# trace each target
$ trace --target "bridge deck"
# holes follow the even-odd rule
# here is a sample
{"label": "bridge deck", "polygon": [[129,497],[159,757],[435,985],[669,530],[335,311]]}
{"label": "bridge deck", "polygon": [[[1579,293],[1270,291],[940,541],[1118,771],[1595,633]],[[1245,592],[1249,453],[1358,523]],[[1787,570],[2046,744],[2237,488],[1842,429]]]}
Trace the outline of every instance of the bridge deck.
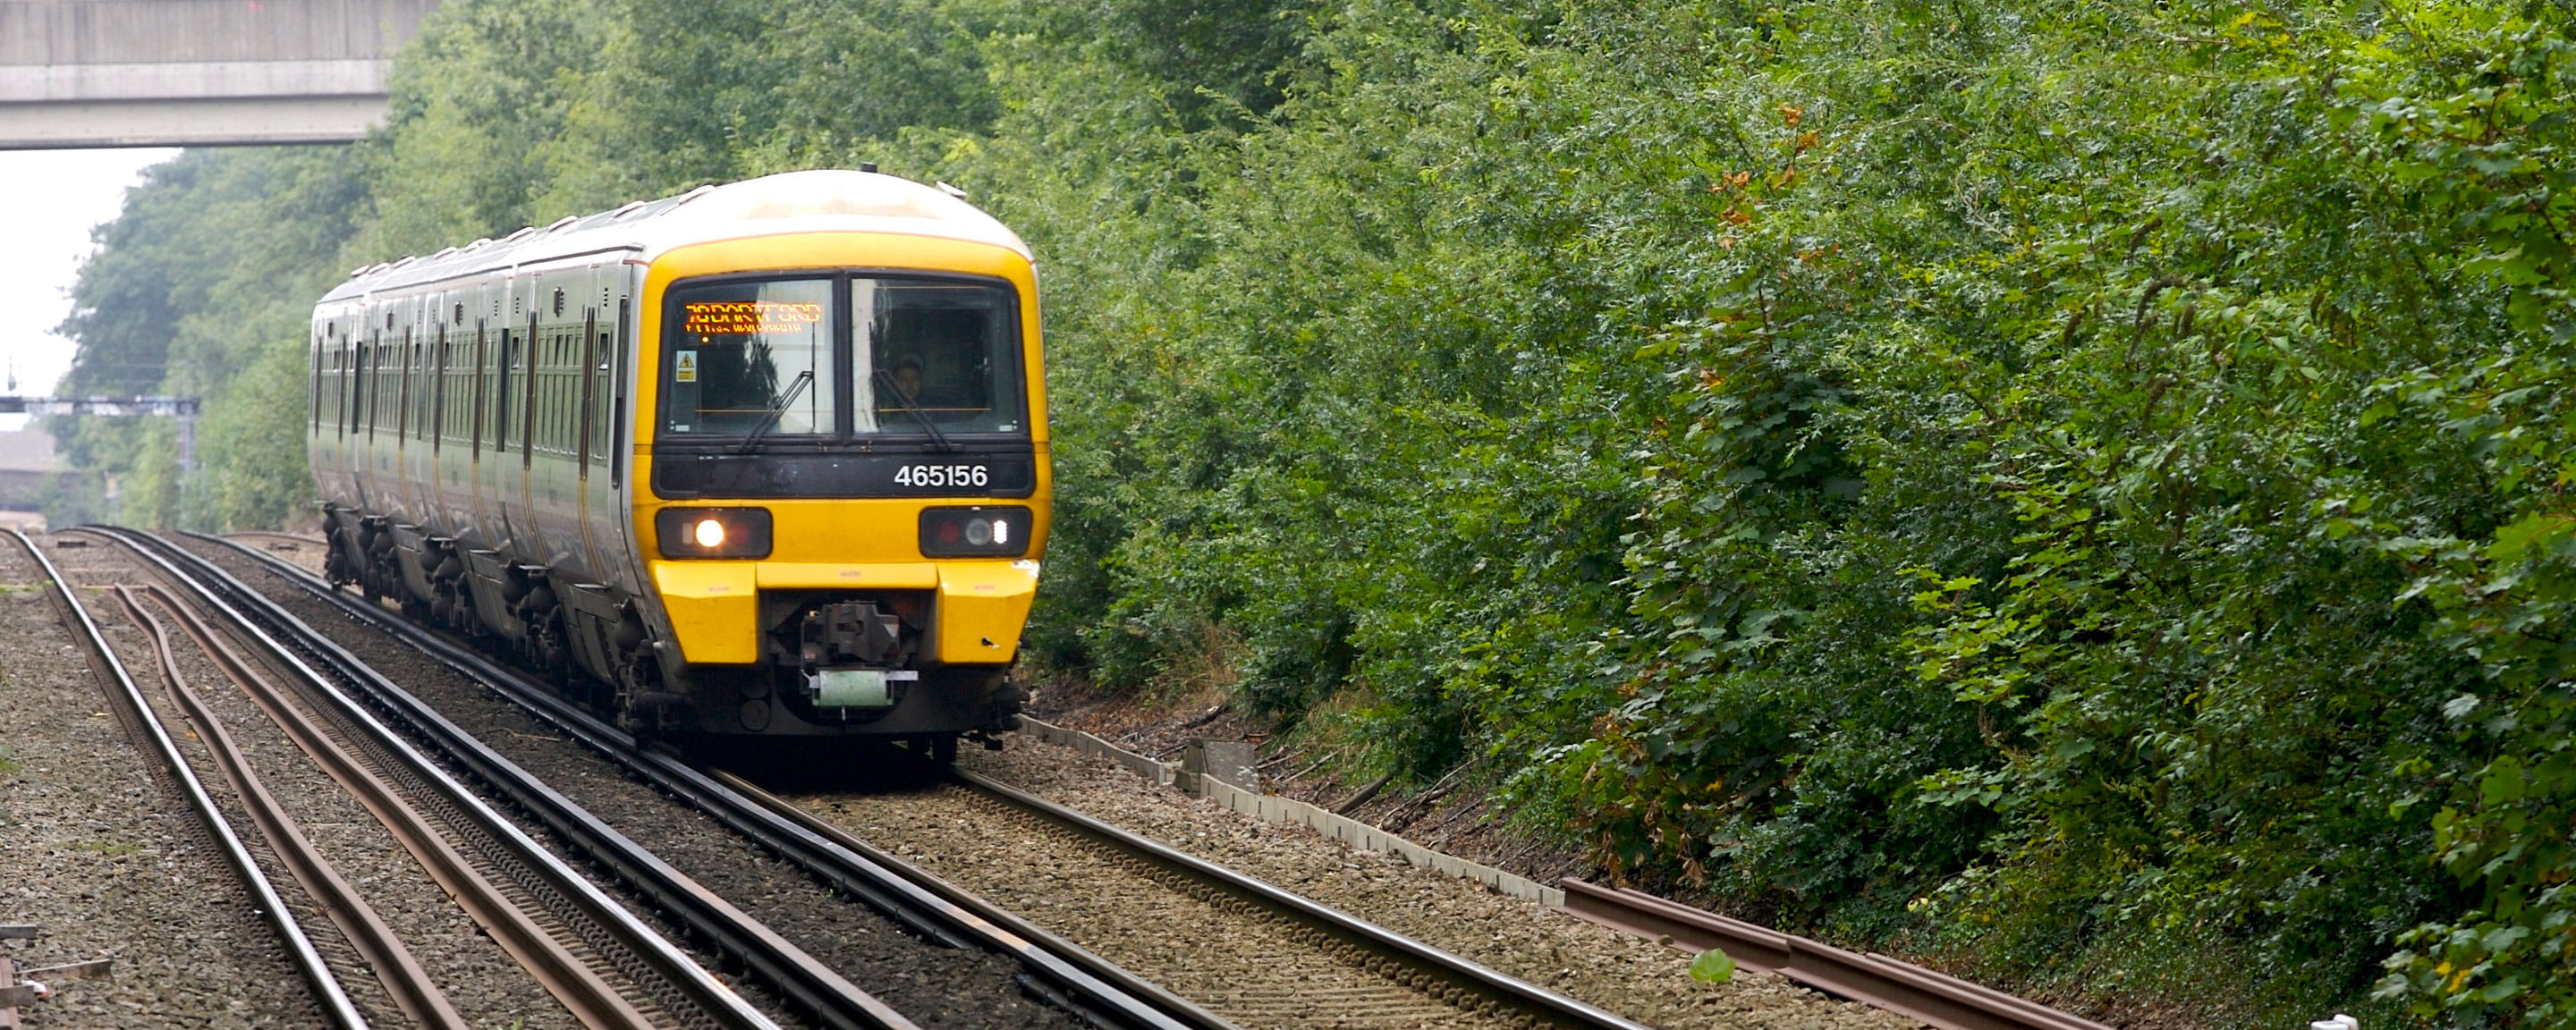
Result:
{"label": "bridge deck", "polygon": [[0,149],[339,142],[357,139],[387,112],[386,75],[392,53],[414,36],[434,0],[14,0],[0,4]]}

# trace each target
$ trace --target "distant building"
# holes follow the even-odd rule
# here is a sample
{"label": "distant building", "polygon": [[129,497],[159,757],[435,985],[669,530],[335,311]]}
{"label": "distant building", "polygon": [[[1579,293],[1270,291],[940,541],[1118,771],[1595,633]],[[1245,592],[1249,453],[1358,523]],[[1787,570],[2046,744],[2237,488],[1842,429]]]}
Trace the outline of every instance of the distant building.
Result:
{"label": "distant building", "polygon": [[31,423],[28,428],[16,431],[0,431],[0,526],[16,526],[33,530],[43,528],[44,520],[39,513],[52,478],[61,468],[51,436]]}

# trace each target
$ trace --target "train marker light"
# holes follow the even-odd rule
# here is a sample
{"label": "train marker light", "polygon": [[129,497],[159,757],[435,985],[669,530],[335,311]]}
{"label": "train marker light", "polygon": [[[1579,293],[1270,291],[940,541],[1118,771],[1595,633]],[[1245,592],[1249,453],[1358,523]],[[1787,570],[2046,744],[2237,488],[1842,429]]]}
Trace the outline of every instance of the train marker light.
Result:
{"label": "train marker light", "polygon": [[737,558],[766,558],[772,551],[772,519],[768,509],[753,507],[719,508],[672,508],[661,509],[654,518],[660,556],[671,559]]}
{"label": "train marker light", "polygon": [[923,509],[920,518],[920,549],[925,557],[998,557],[1017,558],[1026,554],[1029,544],[1028,537],[1034,526],[1033,511],[1019,506],[976,506],[972,507],[936,507]]}

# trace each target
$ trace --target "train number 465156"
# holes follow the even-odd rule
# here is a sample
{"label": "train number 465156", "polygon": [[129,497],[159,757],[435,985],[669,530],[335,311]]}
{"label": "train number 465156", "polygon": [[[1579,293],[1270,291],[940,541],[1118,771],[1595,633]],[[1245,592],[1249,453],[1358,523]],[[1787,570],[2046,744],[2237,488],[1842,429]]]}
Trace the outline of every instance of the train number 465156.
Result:
{"label": "train number 465156", "polygon": [[914,464],[901,466],[895,472],[894,483],[915,488],[969,487],[988,486],[990,478],[988,465],[966,465]]}

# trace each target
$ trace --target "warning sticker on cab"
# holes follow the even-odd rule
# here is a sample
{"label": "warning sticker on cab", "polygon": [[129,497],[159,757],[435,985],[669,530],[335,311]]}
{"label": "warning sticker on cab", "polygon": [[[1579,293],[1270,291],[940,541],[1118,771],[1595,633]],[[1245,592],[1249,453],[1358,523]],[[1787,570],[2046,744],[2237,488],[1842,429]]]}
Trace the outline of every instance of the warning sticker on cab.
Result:
{"label": "warning sticker on cab", "polygon": [[697,382],[698,375],[697,352],[693,350],[680,350],[675,353],[674,382],[685,383]]}

